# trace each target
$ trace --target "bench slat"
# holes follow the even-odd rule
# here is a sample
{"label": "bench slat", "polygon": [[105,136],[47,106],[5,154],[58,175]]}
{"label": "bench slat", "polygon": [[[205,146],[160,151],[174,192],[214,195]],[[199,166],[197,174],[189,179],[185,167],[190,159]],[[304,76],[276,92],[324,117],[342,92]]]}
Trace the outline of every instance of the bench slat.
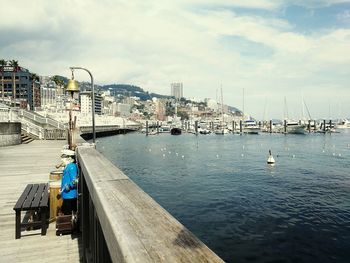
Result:
{"label": "bench slat", "polygon": [[48,205],[48,199],[49,197],[48,186],[49,188],[48,184],[45,184],[44,192],[40,203],[40,207],[47,207]]}
{"label": "bench slat", "polygon": [[33,184],[28,184],[18,200],[15,205],[13,209],[16,210],[21,209],[23,204],[24,203],[26,199],[28,194],[32,188],[33,186]]}
{"label": "bench slat", "polygon": [[45,184],[40,184],[34,199],[32,203],[31,204],[31,208],[36,208],[38,207],[43,196],[43,192],[45,188]]}
{"label": "bench slat", "polygon": [[34,184],[30,192],[29,191],[28,197],[24,203],[22,207],[24,209],[29,209],[31,206],[31,202],[32,204],[33,198],[34,198],[39,186],[39,184]]}

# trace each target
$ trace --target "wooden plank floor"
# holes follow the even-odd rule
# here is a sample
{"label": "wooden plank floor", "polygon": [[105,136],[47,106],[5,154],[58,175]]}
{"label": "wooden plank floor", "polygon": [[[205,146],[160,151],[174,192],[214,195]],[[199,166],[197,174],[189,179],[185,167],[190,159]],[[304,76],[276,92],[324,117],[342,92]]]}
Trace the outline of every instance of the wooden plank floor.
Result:
{"label": "wooden plank floor", "polygon": [[27,144],[5,147],[0,147],[0,262],[80,262],[79,245],[78,238],[72,238],[71,235],[59,236],[55,236],[55,223],[51,223],[46,236],[40,236],[40,230],[22,231],[22,235],[21,239],[15,239],[15,213],[13,208],[17,200],[27,184],[48,182],[50,171],[55,170],[55,165],[60,162],[60,151],[65,142],[63,141],[41,141],[37,140]]}

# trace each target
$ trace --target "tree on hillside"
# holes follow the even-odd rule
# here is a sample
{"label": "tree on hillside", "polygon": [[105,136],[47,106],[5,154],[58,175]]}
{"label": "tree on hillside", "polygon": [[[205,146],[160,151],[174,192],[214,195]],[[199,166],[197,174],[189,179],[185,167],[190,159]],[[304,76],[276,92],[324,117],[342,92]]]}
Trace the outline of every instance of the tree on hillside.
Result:
{"label": "tree on hillside", "polygon": [[189,116],[187,112],[183,111],[179,111],[178,113],[177,111],[177,116],[182,118],[180,119],[182,120],[188,120],[189,118]]}
{"label": "tree on hillside", "polygon": [[[61,90],[61,87],[64,94],[64,88],[66,84],[63,78],[64,77],[57,76],[59,75],[53,75],[55,76],[51,77],[51,79],[56,85],[56,86],[60,88]],[[58,92],[58,88],[57,89],[57,94],[60,94],[60,92]]]}

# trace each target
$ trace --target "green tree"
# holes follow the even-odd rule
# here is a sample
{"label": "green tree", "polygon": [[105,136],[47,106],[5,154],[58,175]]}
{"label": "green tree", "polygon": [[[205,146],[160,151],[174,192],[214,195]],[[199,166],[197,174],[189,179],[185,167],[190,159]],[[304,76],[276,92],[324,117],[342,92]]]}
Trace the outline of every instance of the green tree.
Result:
{"label": "green tree", "polygon": [[7,63],[4,59],[0,59],[0,64],[1,80],[1,86],[2,98],[3,103],[4,101],[4,67],[5,67]]}
{"label": "green tree", "polygon": [[[57,75],[53,75],[55,76],[51,77],[51,79],[56,85],[58,87],[62,88],[63,92],[63,94],[65,93],[64,90],[64,88],[66,84],[62,77],[61,77]],[[57,87],[57,92],[59,95],[58,89]]]}
{"label": "green tree", "polygon": [[189,118],[189,116],[187,112],[183,111],[179,111],[178,113],[177,111],[177,116],[182,118],[180,119],[182,120],[188,120]]}
{"label": "green tree", "polygon": [[171,105],[166,105],[166,116],[171,116],[175,114],[175,107],[174,107],[170,104]]}

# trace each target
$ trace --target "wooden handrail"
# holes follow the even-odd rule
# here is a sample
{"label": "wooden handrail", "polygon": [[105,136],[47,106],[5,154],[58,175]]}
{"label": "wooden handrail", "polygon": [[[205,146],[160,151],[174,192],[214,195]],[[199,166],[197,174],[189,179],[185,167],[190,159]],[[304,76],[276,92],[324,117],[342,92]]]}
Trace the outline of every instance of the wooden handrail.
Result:
{"label": "wooden handrail", "polygon": [[108,160],[92,147],[78,146],[77,157],[80,169],[82,201],[80,214],[82,223],[83,239],[83,247],[85,260],[94,262],[98,259],[106,258],[106,262],[110,260],[114,262],[224,262],[220,258],[162,207],[157,203]]}

